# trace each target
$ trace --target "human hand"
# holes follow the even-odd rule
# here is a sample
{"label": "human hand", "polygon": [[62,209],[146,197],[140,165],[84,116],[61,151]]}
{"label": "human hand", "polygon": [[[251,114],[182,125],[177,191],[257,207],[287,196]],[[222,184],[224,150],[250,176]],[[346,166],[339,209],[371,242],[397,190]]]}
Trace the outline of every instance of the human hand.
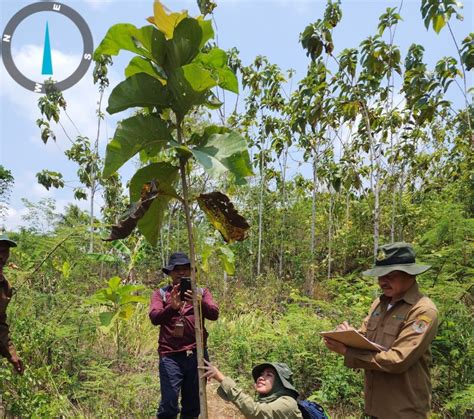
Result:
{"label": "human hand", "polygon": [[220,383],[221,382],[222,382],[225,377],[221,371],[215,366],[213,365],[208,361],[204,359],[205,366],[199,367],[198,368],[202,370],[203,370],[202,376],[203,378],[207,378],[208,382],[213,378],[214,379]]}
{"label": "human hand", "polygon": [[193,294],[192,290],[187,290],[185,293],[185,303],[188,303],[192,305],[193,301]]}
{"label": "human hand", "polygon": [[181,301],[180,297],[179,284],[175,285],[174,285],[171,291],[170,300],[171,307],[175,310],[179,310],[184,304],[185,303]]}
{"label": "human hand", "polygon": [[347,350],[347,346],[333,339],[328,338],[324,336],[324,342],[327,348],[332,351],[341,355],[345,355],[345,354]]}
{"label": "human hand", "polygon": [[15,355],[8,359],[8,360],[13,366],[15,372],[21,375],[24,373],[24,366],[22,360],[16,355]]}

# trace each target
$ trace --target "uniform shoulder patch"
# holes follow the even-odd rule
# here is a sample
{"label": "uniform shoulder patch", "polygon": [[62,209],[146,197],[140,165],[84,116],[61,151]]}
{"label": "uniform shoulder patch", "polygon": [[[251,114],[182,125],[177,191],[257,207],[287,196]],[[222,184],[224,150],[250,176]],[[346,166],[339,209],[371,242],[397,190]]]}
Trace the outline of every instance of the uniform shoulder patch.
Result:
{"label": "uniform shoulder patch", "polygon": [[431,322],[430,318],[426,316],[421,316],[417,318],[413,324],[413,330],[417,333],[421,334],[425,332]]}
{"label": "uniform shoulder patch", "polygon": [[432,319],[428,316],[424,315],[417,317],[417,320],[421,320],[427,322],[428,324],[431,323]]}

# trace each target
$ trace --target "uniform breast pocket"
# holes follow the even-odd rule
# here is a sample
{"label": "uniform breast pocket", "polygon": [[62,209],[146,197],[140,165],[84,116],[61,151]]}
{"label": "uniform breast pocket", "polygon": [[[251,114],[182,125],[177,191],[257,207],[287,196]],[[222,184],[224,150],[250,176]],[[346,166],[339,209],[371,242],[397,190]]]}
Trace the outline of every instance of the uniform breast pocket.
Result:
{"label": "uniform breast pocket", "polygon": [[366,330],[367,328],[366,335],[367,339],[374,341],[376,336],[376,331],[378,320],[378,318],[370,318],[367,324]]}
{"label": "uniform breast pocket", "polygon": [[393,343],[396,339],[399,333],[400,327],[400,325],[386,325],[383,329],[383,340],[382,345],[386,347],[386,348],[390,348],[393,344]]}

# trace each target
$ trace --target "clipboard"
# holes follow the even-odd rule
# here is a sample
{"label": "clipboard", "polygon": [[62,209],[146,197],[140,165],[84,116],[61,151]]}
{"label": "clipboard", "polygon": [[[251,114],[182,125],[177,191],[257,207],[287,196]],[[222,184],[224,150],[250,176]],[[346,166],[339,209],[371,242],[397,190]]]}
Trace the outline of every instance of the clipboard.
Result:
{"label": "clipboard", "polygon": [[364,336],[355,330],[345,330],[343,331],[336,331],[320,332],[320,336],[330,338],[342,343],[349,347],[359,349],[381,352],[382,348],[378,346],[374,343],[369,340]]}

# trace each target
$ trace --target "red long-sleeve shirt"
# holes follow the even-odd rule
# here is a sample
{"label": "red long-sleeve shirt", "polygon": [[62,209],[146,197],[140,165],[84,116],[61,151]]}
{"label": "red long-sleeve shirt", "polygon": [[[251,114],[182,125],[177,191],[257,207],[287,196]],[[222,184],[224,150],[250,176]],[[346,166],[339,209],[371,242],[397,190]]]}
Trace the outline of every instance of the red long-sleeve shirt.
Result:
{"label": "red long-sleeve shirt", "polygon": [[3,274],[0,274],[0,356],[2,357],[11,358],[16,355],[15,349],[13,344],[9,336],[9,327],[6,321],[7,321],[6,310],[12,296],[12,289],[7,280],[3,276]]}
{"label": "red long-sleeve shirt", "polygon": [[[194,325],[195,321],[193,306],[190,304],[185,304],[181,311],[173,309],[170,303],[170,296],[172,287],[168,286],[165,290],[165,297],[163,302],[160,290],[155,290],[152,294],[150,306],[149,315],[152,324],[160,326],[160,330],[158,342],[158,351],[160,356],[194,349],[196,346]],[[203,321],[204,324],[204,319],[213,320],[217,320],[219,313],[218,307],[214,301],[209,290],[203,289],[201,304]],[[184,332],[182,337],[177,337],[173,336],[173,330],[175,325],[182,316],[184,327]],[[203,333],[204,335],[204,345],[206,346],[208,333],[204,327]]]}

